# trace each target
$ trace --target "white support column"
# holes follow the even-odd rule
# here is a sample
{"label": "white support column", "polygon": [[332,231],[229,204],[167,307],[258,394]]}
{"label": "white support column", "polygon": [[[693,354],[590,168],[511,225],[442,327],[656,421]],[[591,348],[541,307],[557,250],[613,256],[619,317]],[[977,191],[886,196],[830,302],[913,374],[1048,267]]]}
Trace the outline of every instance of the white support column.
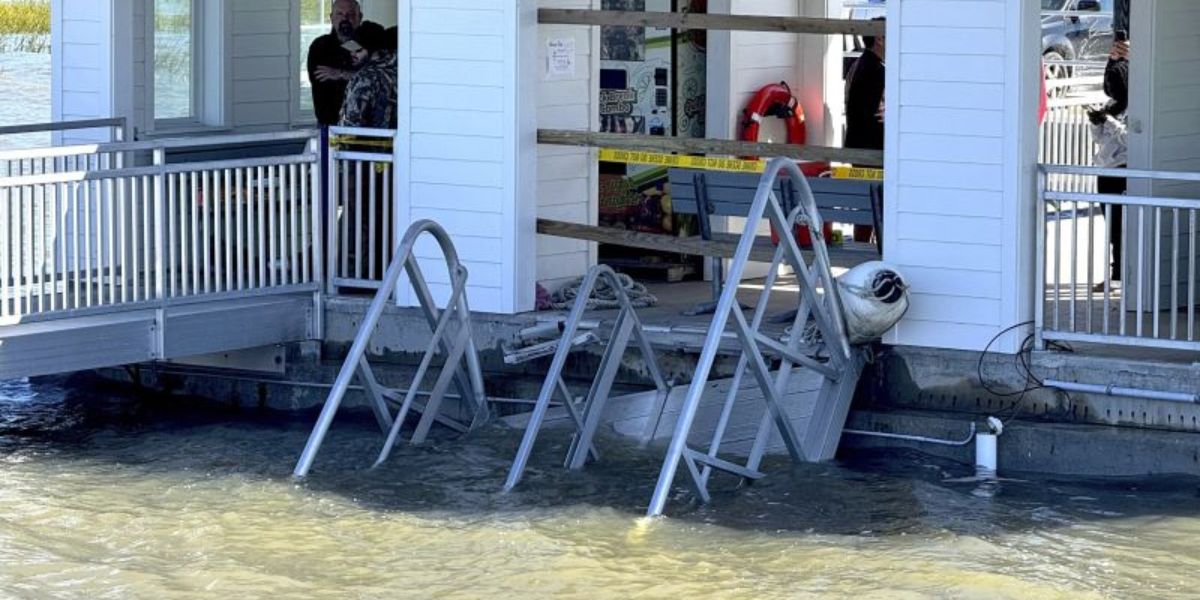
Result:
{"label": "white support column", "polygon": [[[399,60],[398,131],[396,143],[398,232],[423,217],[440,223],[451,235],[469,272],[468,294],[475,311],[514,313],[533,309],[536,272],[536,184],[537,2],[533,0],[476,0],[468,5],[437,0],[407,0],[398,3]],[[450,291],[445,267],[423,261],[435,298],[444,302]],[[413,304],[406,289],[401,290],[400,303]],[[426,256],[418,247],[417,257]]]}
{"label": "white support column", "polygon": [[[1036,163],[1039,30],[1037,21],[1040,5],[1034,0],[1003,0],[991,2],[961,2],[957,0],[893,0],[888,3],[885,165],[884,258],[902,269],[912,288],[912,310],[885,340],[892,344],[979,350],[1004,329],[1032,319],[1034,296],[1034,176]],[[1030,329],[1018,327],[996,341],[991,350],[1016,353]]]}

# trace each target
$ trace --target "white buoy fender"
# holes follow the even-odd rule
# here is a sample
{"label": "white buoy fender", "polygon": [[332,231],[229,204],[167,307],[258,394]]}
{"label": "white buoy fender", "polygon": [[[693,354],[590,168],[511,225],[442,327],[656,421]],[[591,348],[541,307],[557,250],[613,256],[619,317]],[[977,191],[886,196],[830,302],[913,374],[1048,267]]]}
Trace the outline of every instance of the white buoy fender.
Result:
{"label": "white buoy fender", "polygon": [[871,261],[855,267],[837,278],[849,339],[852,344],[864,344],[878,339],[900,321],[909,308],[908,284],[897,269],[881,261]]}

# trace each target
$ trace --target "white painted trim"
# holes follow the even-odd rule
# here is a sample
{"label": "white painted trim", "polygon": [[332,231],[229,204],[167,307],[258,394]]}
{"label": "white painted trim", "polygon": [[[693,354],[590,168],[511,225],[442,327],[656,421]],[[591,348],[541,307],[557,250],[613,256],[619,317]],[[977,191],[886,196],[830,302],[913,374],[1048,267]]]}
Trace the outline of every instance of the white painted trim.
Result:
{"label": "white painted trim", "polygon": [[514,245],[506,255],[505,280],[515,287],[503,304],[512,314],[535,309],[537,273],[537,239],[536,224],[538,208],[538,155],[537,130],[539,81],[542,68],[539,59],[539,47],[538,0],[518,0],[513,3],[511,45],[515,85],[506,101],[513,102],[512,111],[515,121],[513,125],[513,151],[506,162],[512,174],[510,199],[505,208],[506,221],[514,231],[504,238]]}
{"label": "white painted trim", "polygon": [[[51,0],[51,121],[63,121],[63,50],[64,46],[63,33],[63,17],[64,13],[63,4],[64,0]],[[63,132],[53,132],[52,137],[52,144],[57,146],[63,144]]]}
{"label": "white painted trim", "polygon": [[[1038,159],[1038,125],[1040,45],[1040,0],[1009,0],[1007,31],[1008,59],[1005,64],[1006,95],[1005,104],[1005,130],[1011,133],[1004,138],[1004,155],[1005,199],[1003,216],[1003,248],[1002,287],[1013,291],[1001,300],[1000,327],[1006,327],[1033,320],[1037,292],[1035,260],[1036,248],[1036,167]],[[997,342],[999,352],[1017,353],[1023,341],[1032,331],[1032,326],[1015,330]]]}
{"label": "white painted trim", "polygon": [[[399,240],[409,225],[412,208],[409,193],[411,189],[411,175],[409,167],[412,155],[411,141],[412,133],[412,124],[410,120],[412,112],[412,34],[413,26],[412,3],[404,0],[397,0],[398,10],[397,16],[399,36],[397,52],[398,71],[397,76],[397,127],[393,147],[394,159],[394,218],[396,222],[394,239]],[[413,306],[414,302],[410,284],[406,276],[401,278],[393,297],[399,306]]]}

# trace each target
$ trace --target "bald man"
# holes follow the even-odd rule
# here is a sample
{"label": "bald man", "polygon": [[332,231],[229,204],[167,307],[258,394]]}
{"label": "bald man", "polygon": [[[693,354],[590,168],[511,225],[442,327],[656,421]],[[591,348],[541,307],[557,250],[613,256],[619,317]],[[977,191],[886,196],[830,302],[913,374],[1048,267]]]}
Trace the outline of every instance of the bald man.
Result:
{"label": "bald man", "polygon": [[314,108],[317,120],[322,125],[338,125],[340,110],[344,102],[347,85],[354,72],[352,56],[342,45],[353,39],[362,22],[362,11],[358,0],[334,0],[330,16],[331,32],[316,39],[310,46],[307,61],[307,67],[312,89]]}

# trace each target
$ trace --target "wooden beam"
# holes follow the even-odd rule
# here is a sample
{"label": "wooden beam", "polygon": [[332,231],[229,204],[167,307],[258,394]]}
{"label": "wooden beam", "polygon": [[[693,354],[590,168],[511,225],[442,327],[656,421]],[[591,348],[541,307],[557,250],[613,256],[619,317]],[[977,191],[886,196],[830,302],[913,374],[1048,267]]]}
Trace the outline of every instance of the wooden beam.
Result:
{"label": "wooden beam", "polygon": [[[545,219],[537,219],[537,233],[553,236],[650,250],[702,256],[733,258],[737,243],[733,241],[709,241],[694,237],[679,237],[668,235],[645,233],[614,228],[585,225]],[[770,263],[774,257],[774,248],[763,246],[756,246],[751,254],[751,261]]]}
{"label": "wooden beam", "polygon": [[725,30],[837,35],[880,36],[885,35],[885,24],[880,21],[794,17],[710,14],[572,9],[555,9],[541,8],[539,12],[539,23],[546,24],[647,27],[686,30]]}
{"label": "wooden beam", "polygon": [[850,163],[859,166],[883,166],[883,151],[825,147],[819,146],[748,142],[701,138],[686,138],[538,129],[538,142],[542,144],[608,148],[666,153],[741,156],[783,157],[801,160]]}

